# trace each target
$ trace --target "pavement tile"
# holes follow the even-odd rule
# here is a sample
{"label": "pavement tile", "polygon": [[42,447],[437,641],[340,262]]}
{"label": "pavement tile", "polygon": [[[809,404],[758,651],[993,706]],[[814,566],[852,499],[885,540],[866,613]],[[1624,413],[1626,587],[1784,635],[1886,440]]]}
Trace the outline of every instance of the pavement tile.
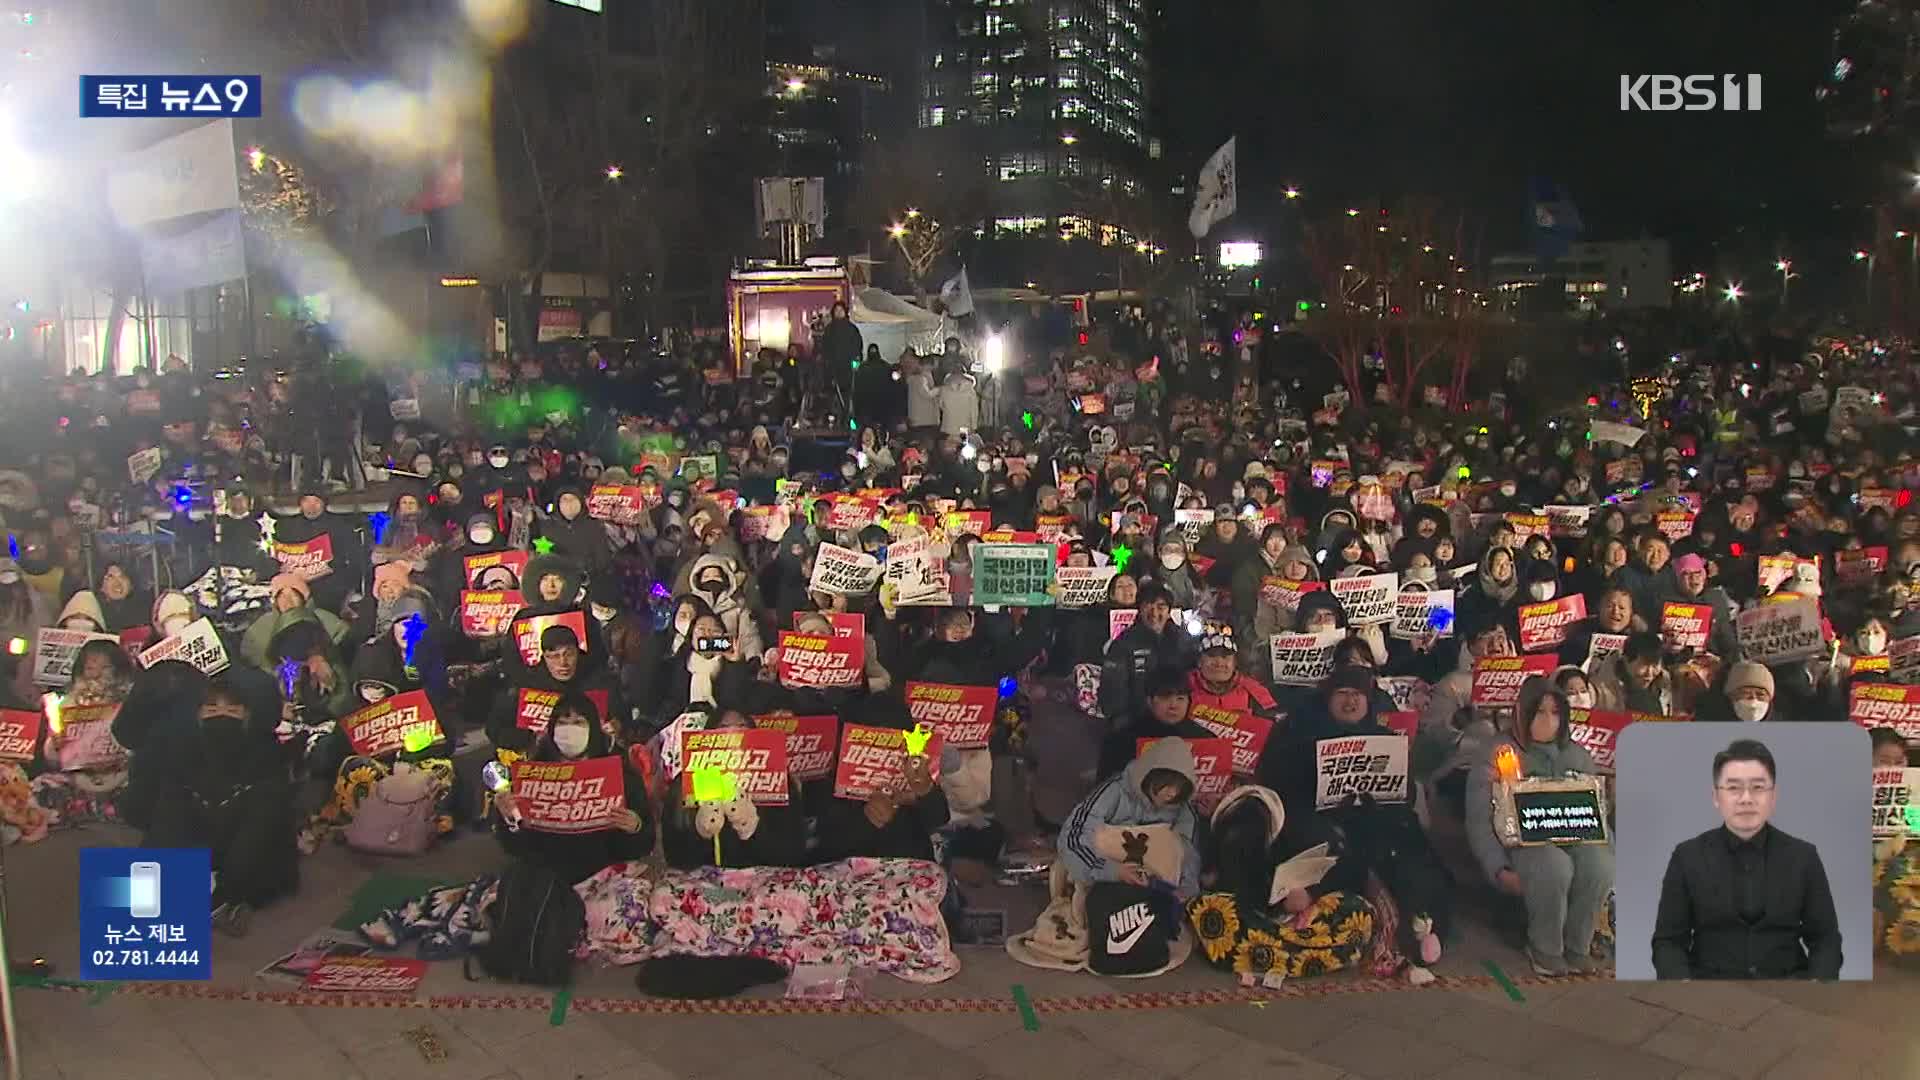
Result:
{"label": "pavement tile", "polygon": [[1048,1022],[1069,1024],[1094,1046],[1125,1059],[1131,1066],[1178,1074],[1203,1061],[1217,1057],[1244,1042],[1254,1046],[1249,1039],[1203,1022],[1204,1013],[1235,1006],[1221,1006],[1203,1010],[1156,1010],[1091,1012],[1048,1016]]}
{"label": "pavement tile", "polygon": [[607,1034],[636,1051],[640,1060],[648,1062],[669,1073],[690,1076],[739,1060],[743,1053],[760,1054],[779,1045],[762,1035],[764,1028],[755,1020],[730,1016],[698,1015],[634,1015],[620,1014],[595,1018]]}
{"label": "pavement tile", "polygon": [[1675,1015],[1667,1009],[1633,999],[1613,984],[1602,983],[1579,986],[1535,1009],[1528,1010],[1528,1016],[1618,1045],[1637,1046],[1647,1037],[1670,1021]]}
{"label": "pavement tile", "polygon": [[[921,1013],[899,1014],[890,1017],[897,1026],[922,1035],[943,1046],[960,1049],[1023,1032],[1022,1021],[1017,1012],[953,1012],[949,1013]],[[1054,1013],[1042,1018],[1043,1025],[1053,1019]]]}
{"label": "pavement tile", "polygon": [[1278,1048],[1243,1042],[1236,1044],[1225,1053],[1174,1075],[1186,1080],[1223,1080],[1240,1077],[1257,1077],[1263,1080],[1339,1080],[1345,1073],[1338,1067]]}
{"label": "pavement tile", "polygon": [[1277,999],[1262,1007],[1246,1004],[1222,1005],[1196,1011],[1195,1015],[1204,1023],[1237,1033],[1256,1042],[1304,1052],[1330,1038],[1357,1018],[1349,994],[1321,998]]}
{"label": "pavement tile", "polygon": [[982,1064],[989,1075],[1024,1078],[1044,1075],[1052,1080],[1079,1080],[1133,1074],[1124,1061],[1089,1041],[1071,1028],[1047,1027],[1043,1018],[1041,1031],[1033,1032],[1023,1030],[1006,1038],[970,1048],[968,1053]]}
{"label": "pavement tile", "polygon": [[[490,1050],[511,1045],[550,1026],[549,1011],[544,1009],[449,1009],[436,1013],[450,1028]],[[582,1014],[570,1013],[568,1023],[580,1022]]]}
{"label": "pavement tile", "polygon": [[769,1017],[761,1020],[756,1034],[762,1039],[775,1041],[806,1060],[830,1064],[845,1054],[909,1034],[888,1015],[864,1014]]}
{"label": "pavement tile", "polygon": [[[907,1075],[920,1080],[976,1080],[988,1074],[988,1067],[966,1050],[958,1050],[943,1046],[919,1034],[908,1032],[897,1037],[849,1051],[826,1063],[833,1073],[851,1080],[899,1080]],[[744,1070],[736,1075],[752,1075]],[[778,1074],[785,1080],[783,1071]]]}
{"label": "pavement tile", "polygon": [[[661,1066],[636,1048],[596,1024],[570,1019],[560,1027],[549,1026],[514,1043],[509,1052],[498,1053],[502,1062],[530,1076],[536,1075],[561,1080],[579,1077],[591,1077],[617,1070],[636,1070],[645,1065]],[[680,1070],[660,1067],[669,1076]],[[732,1050],[737,1055],[740,1047],[737,1043]]]}
{"label": "pavement tile", "polygon": [[1431,1080],[1538,1080],[1541,1074],[1537,1069],[1519,1068],[1477,1057],[1462,1057],[1444,1069],[1431,1075]]}
{"label": "pavement tile", "polygon": [[1634,999],[1691,1017],[1730,1027],[1744,1027],[1773,1007],[1777,1001],[1758,987],[1750,988],[1734,983],[1710,981],[1692,981],[1684,983],[1670,982],[1633,983],[1630,993]]}
{"label": "pavement tile", "polygon": [[1835,1077],[1844,1076],[1858,1080],[1909,1080],[1920,1073],[1920,1054],[1910,1051],[1889,1054],[1863,1061],[1838,1062],[1827,1048],[1802,1048],[1794,1051],[1773,1064],[1762,1074],[1763,1080],[1830,1080]]}
{"label": "pavement tile", "polygon": [[[447,1056],[439,1063],[429,1063],[413,1041],[398,1036],[385,1042],[357,1045],[348,1057],[368,1080],[411,1080],[416,1077],[487,1076],[511,1072],[516,1062],[507,1052],[493,1053],[466,1036],[416,1010],[395,1010],[406,1013],[414,1013],[412,1027],[427,1025],[434,1027],[438,1043]],[[358,1012],[383,1010],[350,1010]]]}
{"label": "pavement tile", "polygon": [[1797,1048],[1791,1038],[1782,1033],[1726,1027],[1687,1015],[1679,1016],[1647,1038],[1643,1045],[1645,1051],[1687,1066],[1719,1072],[1734,1077],[1757,1077]]}
{"label": "pavement tile", "polygon": [[1429,1077],[1465,1056],[1461,1050],[1423,1034],[1373,1020],[1362,1020],[1342,1029],[1308,1051],[1313,1059],[1374,1080],[1414,1080]]}
{"label": "pavement tile", "polygon": [[[205,1061],[178,1038],[145,1041],[123,1037],[112,1037],[104,1030],[94,1040],[77,1045],[69,1044],[54,1048],[50,1056],[63,1080],[122,1080],[130,1075],[130,1064],[137,1063],[139,1076],[159,1080],[204,1080],[215,1075]],[[354,1074],[343,1071],[342,1075],[351,1078]]]}
{"label": "pavement tile", "polygon": [[432,1029],[443,1043],[453,1039],[471,1039],[446,1017],[427,1010],[340,1007],[287,1008],[320,1038],[341,1051],[353,1055],[400,1040],[409,1031],[424,1027]]}

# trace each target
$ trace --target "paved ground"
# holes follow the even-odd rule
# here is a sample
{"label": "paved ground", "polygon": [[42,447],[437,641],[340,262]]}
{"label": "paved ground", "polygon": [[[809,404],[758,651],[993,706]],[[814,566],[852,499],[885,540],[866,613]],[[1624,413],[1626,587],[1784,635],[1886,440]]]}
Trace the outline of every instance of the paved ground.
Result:
{"label": "paved ground", "polygon": [[[1091,995],[1233,990],[1231,981],[1197,963],[1147,984],[1025,969],[996,949],[962,949],[963,973],[944,985],[922,989],[887,980],[873,992],[888,998],[974,999],[998,1010],[793,1016],[617,1014],[605,1011],[637,997],[628,971],[583,971],[564,1025],[553,1026],[544,996],[523,1008],[326,1008],[115,993],[93,1001],[84,993],[24,989],[15,993],[26,1077],[36,1080],[263,1078],[471,1080],[706,1077],[813,1078],[1169,1077],[1391,1080],[1395,1078],[1626,1077],[1637,1079],[1920,1077],[1920,1034],[1909,1021],[1920,1001],[1920,977],[1882,967],[1871,985],[1520,983],[1521,1002],[1486,984],[1483,960],[1519,971],[1519,957],[1471,920],[1437,970],[1462,988],[1328,993],[1353,985],[1335,977],[1259,1006],[1243,999],[1192,1008],[1085,1008]],[[128,834],[101,830],[5,851],[14,955],[42,953],[69,976],[77,969],[75,873],[79,846],[132,842]],[[332,848],[308,860],[301,895],[258,915],[247,939],[216,939],[214,987],[264,989],[252,973],[339,914],[375,860]],[[495,866],[495,848],[484,837],[464,836],[403,871],[452,877]],[[435,964],[421,995],[514,995],[515,988],[465,982],[456,964]],[[1039,1029],[1029,1032],[1006,1004],[1015,983],[1024,985],[1038,1009]],[[405,1033],[429,1027],[448,1056],[430,1065]],[[998,896],[1016,910],[1038,903],[1037,890]]]}

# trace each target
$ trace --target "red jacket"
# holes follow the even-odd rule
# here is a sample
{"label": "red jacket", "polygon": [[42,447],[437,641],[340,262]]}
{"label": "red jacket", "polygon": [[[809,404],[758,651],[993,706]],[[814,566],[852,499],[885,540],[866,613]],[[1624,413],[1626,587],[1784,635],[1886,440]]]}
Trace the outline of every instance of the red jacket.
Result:
{"label": "red jacket", "polygon": [[1255,679],[1244,674],[1237,674],[1226,693],[1216,693],[1208,689],[1198,670],[1189,672],[1189,685],[1193,706],[1205,705],[1228,711],[1252,713],[1267,718],[1274,718],[1278,704],[1270,691]]}

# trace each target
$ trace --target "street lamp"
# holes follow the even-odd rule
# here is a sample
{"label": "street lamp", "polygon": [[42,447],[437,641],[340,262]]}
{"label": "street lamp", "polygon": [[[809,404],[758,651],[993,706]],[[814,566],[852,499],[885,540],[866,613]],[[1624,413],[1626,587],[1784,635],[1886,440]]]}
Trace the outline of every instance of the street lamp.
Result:
{"label": "street lamp", "polygon": [[1730,302],[1738,302],[1744,294],[1741,285],[1737,282],[1729,284],[1723,291],[1723,295],[1726,300]]}
{"label": "street lamp", "polygon": [[1077,136],[1071,133],[1066,133],[1061,136],[1062,145],[1073,146],[1078,142]]}
{"label": "street lamp", "polygon": [[1284,197],[1289,200],[1297,200],[1300,196],[1300,190],[1294,186],[1290,185],[1284,189]]}

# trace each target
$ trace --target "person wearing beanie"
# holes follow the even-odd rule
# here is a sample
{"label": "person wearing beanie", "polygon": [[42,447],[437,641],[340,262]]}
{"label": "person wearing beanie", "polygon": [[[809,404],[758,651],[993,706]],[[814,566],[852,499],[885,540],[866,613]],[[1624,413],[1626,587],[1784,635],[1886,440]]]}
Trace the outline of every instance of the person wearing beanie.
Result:
{"label": "person wearing beanie", "polygon": [[[273,653],[273,643],[292,626],[309,622],[321,632],[327,652],[336,654],[351,635],[351,628],[337,616],[312,604],[306,580],[293,575],[281,574],[273,579],[269,589],[275,605],[258,615],[242,634],[241,657],[268,675],[276,675],[279,656]],[[167,602],[164,595],[155,608]],[[177,616],[169,615],[167,620],[177,622]]]}
{"label": "person wearing beanie", "polygon": [[611,669],[589,651],[582,650],[579,636],[567,625],[550,625],[543,630],[539,639],[540,659],[535,665],[515,672],[498,694],[486,722],[487,735],[495,749],[523,752],[537,740],[548,718],[527,692],[577,692],[593,700],[611,739],[624,745],[632,734],[632,714]]}
{"label": "person wearing beanie", "polygon": [[1119,772],[1135,759],[1140,740],[1177,736],[1185,738],[1215,738],[1213,731],[1189,718],[1193,699],[1188,682],[1188,672],[1175,668],[1160,668],[1150,674],[1143,700],[1143,707],[1131,715],[1102,741],[1097,775],[1103,779]]}
{"label": "person wearing beanie", "polygon": [[303,571],[310,582],[314,602],[327,612],[338,612],[348,593],[362,586],[368,566],[368,555],[360,540],[357,516],[335,514],[328,509],[325,492],[310,488],[301,494],[296,515],[277,519],[273,534],[278,558],[283,570],[293,565],[293,556],[283,553],[288,546],[303,546],[311,550],[316,543],[330,549],[331,557],[320,562],[317,568]]}
{"label": "person wearing beanie", "polygon": [[1165,587],[1157,582],[1145,582],[1137,589],[1137,620],[1110,643],[1105,653],[1098,699],[1102,714],[1113,724],[1124,724],[1144,700],[1149,680],[1154,672],[1165,667],[1184,671],[1193,666],[1197,657],[1195,639],[1185,626],[1172,620],[1173,603]]}
{"label": "person wearing beanie", "polygon": [[1719,689],[1703,695],[1698,705],[1696,721],[1740,721],[1744,722],[1779,721],[1786,719],[1784,704],[1776,694],[1775,674],[1764,665],[1744,660],[1730,665]]}
{"label": "person wearing beanie", "polygon": [[1713,612],[1706,651],[1728,661],[1740,655],[1737,628],[1738,607],[1720,585],[1711,583],[1706,559],[1697,552],[1688,552],[1674,558],[1671,563],[1676,588],[1661,598],[1662,604],[1669,603],[1706,606]]}
{"label": "person wearing beanie", "polygon": [[1238,644],[1234,630],[1230,625],[1215,622],[1204,626],[1199,645],[1199,658],[1195,669],[1189,673],[1189,687],[1193,704],[1226,713],[1244,713],[1270,720],[1277,719],[1277,705],[1274,695],[1259,681],[1237,670]]}
{"label": "person wearing beanie", "polygon": [[282,612],[311,604],[312,594],[310,583],[303,577],[289,573],[282,573],[274,576],[269,582],[269,593],[274,609]]}
{"label": "person wearing beanie", "polygon": [[1570,705],[1565,694],[1547,679],[1535,676],[1522,685],[1515,709],[1505,717],[1502,732],[1487,748],[1487,754],[1469,773],[1466,828],[1470,849],[1487,880],[1505,894],[1523,899],[1527,915],[1527,957],[1535,975],[1589,974],[1598,968],[1591,954],[1598,919],[1614,880],[1614,858],[1611,843],[1504,847],[1495,831],[1491,798],[1500,778],[1498,759],[1504,749],[1517,757],[1522,778],[1556,779],[1573,774],[1593,776],[1600,772],[1588,751],[1570,739]]}

